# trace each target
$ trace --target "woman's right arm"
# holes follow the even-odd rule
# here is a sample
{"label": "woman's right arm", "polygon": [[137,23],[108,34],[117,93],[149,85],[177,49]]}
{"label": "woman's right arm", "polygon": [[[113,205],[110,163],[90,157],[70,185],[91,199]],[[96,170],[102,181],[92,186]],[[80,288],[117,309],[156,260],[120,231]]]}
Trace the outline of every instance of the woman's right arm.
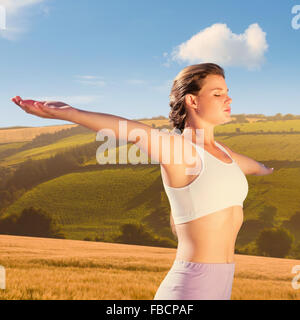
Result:
{"label": "woman's right arm", "polygon": [[[158,163],[163,163],[163,151],[166,157],[168,151],[166,147],[162,149],[162,145],[165,146],[168,144],[168,139],[170,142],[170,148],[169,153],[171,154],[172,135],[170,133],[161,131],[138,121],[131,120],[115,115],[104,113],[91,112],[77,109],[73,114],[70,121],[81,125],[98,132],[101,130],[105,130],[109,129],[117,140],[124,140],[135,144],[153,160]],[[109,132],[105,132],[105,134],[109,135]]]}
{"label": "woman's right arm", "polygon": [[[96,132],[109,129],[117,140],[124,140],[136,144],[140,149],[151,157],[151,161],[154,161],[158,163],[163,163],[165,168],[169,167],[168,162],[171,164],[174,159],[174,146],[182,142],[183,138],[178,135],[173,135],[167,132],[164,132],[137,121],[131,120],[110,114],[91,112],[74,108],[62,102],[52,101],[45,101],[41,102],[33,100],[24,100],[17,96],[11,100],[21,107],[25,112],[44,118],[48,118],[66,120],[86,127]],[[106,131],[104,135],[109,135]],[[122,130],[120,125],[122,121]]]}

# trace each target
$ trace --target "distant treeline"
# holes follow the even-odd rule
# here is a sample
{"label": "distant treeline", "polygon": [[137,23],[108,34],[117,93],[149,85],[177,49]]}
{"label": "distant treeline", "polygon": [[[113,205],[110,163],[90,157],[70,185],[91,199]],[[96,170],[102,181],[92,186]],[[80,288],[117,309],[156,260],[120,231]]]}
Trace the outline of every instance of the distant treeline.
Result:
{"label": "distant treeline", "polygon": [[273,116],[257,115],[253,115],[241,114],[231,115],[236,119],[228,123],[248,123],[250,122],[246,119],[249,118],[262,118],[256,121],[256,122],[275,121],[289,120],[293,120],[300,119],[300,115],[287,114],[283,115],[281,113],[277,113],[277,114]]}
{"label": "distant treeline", "polygon": [[137,223],[127,223],[123,224],[119,227],[121,234],[108,241],[105,237],[97,236],[93,238],[87,236],[82,240],[89,241],[94,241],[109,242],[127,244],[133,244],[138,245],[159,247],[176,248],[177,246],[177,241],[169,238],[170,237],[163,237],[158,235],[154,232],[145,224],[136,222]]}
{"label": "distant treeline", "polygon": [[280,134],[300,134],[300,131],[294,131],[293,127],[292,129],[291,127],[289,131],[283,131],[285,130],[279,131],[273,131],[269,130],[267,131],[260,129],[261,130],[251,131],[242,131],[241,128],[236,128],[234,132],[217,132],[216,131],[215,136],[228,136],[247,135],[258,135],[256,134],[262,135],[266,135],[275,134],[273,135]]}
{"label": "distant treeline", "polygon": [[[237,118],[228,123],[246,123],[250,122],[245,118],[256,118],[256,119],[260,118],[261,119],[257,120],[258,122],[269,121],[289,120],[293,120],[300,119],[300,115],[286,114],[284,115],[280,113],[278,113],[272,116],[267,116],[263,114],[234,114],[230,115],[235,118]],[[136,121],[157,120],[168,120],[168,118],[164,116],[160,115],[160,116],[150,118],[146,118],[136,119]]]}

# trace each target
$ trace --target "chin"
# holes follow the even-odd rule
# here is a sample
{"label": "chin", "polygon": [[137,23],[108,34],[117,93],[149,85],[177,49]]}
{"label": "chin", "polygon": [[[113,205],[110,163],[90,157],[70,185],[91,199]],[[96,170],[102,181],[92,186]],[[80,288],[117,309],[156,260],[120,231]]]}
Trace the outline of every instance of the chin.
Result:
{"label": "chin", "polygon": [[232,120],[231,116],[229,116],[225,118],[221,124],[225,124],[232,121]]}

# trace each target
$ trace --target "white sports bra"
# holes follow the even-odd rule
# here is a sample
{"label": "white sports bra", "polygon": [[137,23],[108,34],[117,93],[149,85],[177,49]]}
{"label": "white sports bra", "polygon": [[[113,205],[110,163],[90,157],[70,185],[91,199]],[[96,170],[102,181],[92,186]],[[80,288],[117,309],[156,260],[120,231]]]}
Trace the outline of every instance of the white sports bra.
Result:
{"label": "white sports bra", "polygon": [[243,203],[248,193],[248,182],[243,172],[235,161],[231,157],[225,148],[215,141],[215,144],[222,150],[232,159],[232,163],[226,163],[215,157],[204,149],[190,141],[194,145],[200,156],[202,164],[201,172],[189,185],[182,187],[171,187],[166,185],[162,179],[164,187],[170,203],[174,224],[179,224],[194,220],[198,218],[232,206],[239,206],[243,207]]}

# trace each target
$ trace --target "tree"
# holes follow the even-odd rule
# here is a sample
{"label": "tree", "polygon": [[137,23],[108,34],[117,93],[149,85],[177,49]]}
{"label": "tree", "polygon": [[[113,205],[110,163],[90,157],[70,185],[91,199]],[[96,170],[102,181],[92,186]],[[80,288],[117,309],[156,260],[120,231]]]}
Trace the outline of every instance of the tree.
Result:
{"label": "tree", "polygon": [[289,252],[292,246],[294,238],[286,229],[282,228],[267,228],[262,230],[256,240],[256,244],[258,251],[258,253],[263,255],[282,258],[286,256]]}
{"label": "tree", "polygon": [[235,115],[235,122],[238,123],[249,123],[249,121],[247,119],[245,114],[239,114]]}
{"label": "tree", "polygon": [[292,233],[295,237],[295,238],[298,242],[300,239],[300,211],[297,211],[291,216],[289,220],[286,220],[282,222],[281,226],[287,229],[292,232]]}
{"label": "tree", "polygon": [[123,224],[121,227],[122,234],[114,239],[116,242],[121,243],[134,244],[138,245],[153,246],[172,247],[173,248],[177,245],[174,241],[165,237],[160,237],[156,235],[143,224],[133,224],[127,223],[129,224]]}
{"label": "tree", "polygon": [[121,231],[122,233],[118,238],[119,241],[130,244],[134,244],[149,245],[153,243],[154,236],[152,235],[150,231],[146,229],[146,227],[142,224],[131,224],[127,223],[129,224],[123,224],[121,227]]}
{"label": "tree", "polygon": [[296,211],[295,214],[290,217],[290,222],[291,226],[299,230],[300,230],[300,211]]}
{"label": "tree", "polygon": [[259,213],[259,220],[263,222],[265,227],[272,227],[274,223],[274,219],[277,213],[277,208],[273,206],[265,206],[262,212]]}
{"label": "tree", "polygon": [[295,116],[292,114],[287,114],[283,116],[283,120],[291,120],[295,119]]}
{"label": "tree", "polygon": [[60,238],[64,238],[63,234],[61,233],[60,228],[49,214],[40,209],[36,209],[33,207],[26,208],[18,215],[11,215],[7,217],[0,220],[0,233],[5,234],[17,235],[37,237]]}
{"label": "tree", "polygon": [[237,243],[241,245],[244,245],[250,242],[255,240],[259,234],[264,228],[264,224],[261,220],[253,219],[247,219],[242,225],[237,238]]}

